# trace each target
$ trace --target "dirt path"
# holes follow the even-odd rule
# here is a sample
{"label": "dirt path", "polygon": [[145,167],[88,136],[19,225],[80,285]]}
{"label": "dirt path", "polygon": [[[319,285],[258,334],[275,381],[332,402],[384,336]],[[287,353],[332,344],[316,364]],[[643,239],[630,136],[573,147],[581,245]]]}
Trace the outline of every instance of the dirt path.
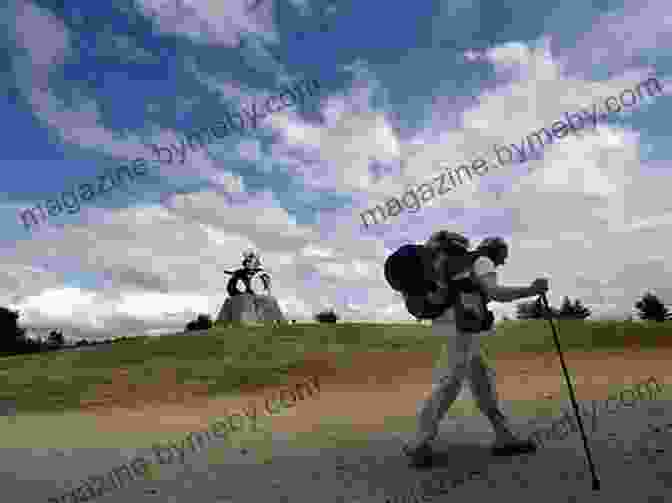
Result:
{"label": "dirt path", "polygon": [[[309,355],[302,367],[290,371],[291,383],[302,381],[306,377],[319,376],[320,394],[299,402],[289,416],[273,416],[273,430],[279,432],[309,431],[325,417],[344,418],[359,431],[379,431],[386,416],[414,416],[419,401],[430,391],[434,355],[427,353],[388,353],[372,352],[353,355],[351,369],[337,370],[334,355],[327,353]],[[214,418],[238,411],[252,400],[261,408],[265,398],[277,395],[278,388],[244,388],[239,398],[207,398],[207,385],[177,385],[174,371],[166,369],[160,385],[134,385],[128,382],[124,369],[120,369],[112,384],[99,386],[99,399],[84,406],[83,413],[96,415],[99,431],[134,432],[186,432],[207,428]],[[635,383],[653,376],[661,383],[668,382],[669,362],[672,357],[672,347],[641,351],[636,347],[620,351],[606,352],[565,352],[565,360],[571,374],[576,376],[576,393],[579,400],[605,399],[607,386],[618,386]],[[554,397],[566,389],[558,356],[552,353],[541,355],[520,353],[497,357],[493,362],[497,375],[498,395],[505,400],[540,400],[549,394]]]}

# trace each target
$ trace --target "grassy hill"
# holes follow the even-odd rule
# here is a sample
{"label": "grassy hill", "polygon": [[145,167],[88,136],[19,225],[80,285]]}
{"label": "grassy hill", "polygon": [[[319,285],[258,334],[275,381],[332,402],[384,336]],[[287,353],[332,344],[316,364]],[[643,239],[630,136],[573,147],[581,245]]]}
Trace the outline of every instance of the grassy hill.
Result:
{"label": "grassy hill", "polygon": [[[367,351],[393,352],[398,351],[439,353],[443,338],[431,336],[431,328],[423,325],[358,324],[338,324],[241,327],[234,328],[216,327],[202,335],[169,335],[158,337],[140,337],[117,342],[102,351],[41,353],[0,358],[0,400],[15,400],[17,413],[49,413],[78,409],[81,401],[95,398],[95,384],[111,383],[115,369],[127,368],[129,382],[159,384],[161,368],[175,368],[178,383],[207,383],[209,395],[236,393],[242,385],[279,385],[287,382],[288,370],[300,366],[306,354],[316,352],[336,353],[338,365],[347,368],[352,353]],[[636,346],[653,350],[657,347],[672,345],[672,322],[648,323],[604,321],[561,321],[557,323],[563,350],[580,349],[595,351]],[[500,322],[495,337],[490,337],[484,345],[490,358],[506,352],[556,352],[549,325],[545,320]]]}

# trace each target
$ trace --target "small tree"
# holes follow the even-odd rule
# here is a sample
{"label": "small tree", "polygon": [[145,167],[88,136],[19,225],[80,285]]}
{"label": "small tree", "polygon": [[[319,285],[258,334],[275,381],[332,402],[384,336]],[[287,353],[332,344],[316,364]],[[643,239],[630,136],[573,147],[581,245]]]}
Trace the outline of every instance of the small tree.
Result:
{"label": "small tree", "polygon": [[591,311],[582,304],[580,300],[576,299],[574,303],[571,302],[569,298],[565,296],[562,304],[560,309],[557,314],[559,318],[570,319],[584,319],[590,316]]}
{"label": "small tree", "polygon": [[580,300],[576,299],[573,308],[574,312],[574,316],[578,319],[583,319],[588,318],[592,314],[590,309],[586,307],[582,304]]}
{"label": "small tree", "polygon": [[199,314],[196,320],[189,322],[186,326],[186,331],[203,330],[212,328],[213,324],[211,319],[209,315],[205,314]]}
{"label": "small tree", "polygon": [[641,300],[635,303],[635,308],[638,310],[639,316],[642,320],[651,320],[659,322],[662,322],[671,318],[672,316],[669,311],[658,297],[650,292],[646,292],[643,296]]}
{"label": "small tree", "polygon": [[20,313],[4,307],[0,307],[0,351],[4,351],[12,353],[19,353],[35,351],[40,345],[26,337],[26,330],[18,326],[18,320]]}
{"label": "small tree", "polygon": [[[544,319],[546,316],[544,307],[540,299],[535,299],[537,300],[518,303],[516,306],[517,314],[517,318],[521,320],[532,319]],[[549,305],[551,312],[551,316],[557,318],[560,312]]]}
{"label": "small tree", "polygon": [[19,328],[18,324],[19,312],[10,310],[10,309],[4,307],[0,307],[0,336],[5,347],[15,345],[17,338],[24,338],[26,330]]}
{"label": "small tree", "polygon": [[569,298],[570,297],[565,296],[561,305],[559,313],[559,317],[564,318],[572,318],[574,314],[573,306]]}
{"label": "small tree", "polygon": [[63,346],[65,342],[64,339],[62,332],[58,332],[54,330],[52,330],[49,334],[48,338],[47,339],[47,344],[53,346]]}
{"label": "small tree", "polygon": [[540,319],[544,317],[543,308],[541,303],[538,299],[534,301],[529,301],[518,303],[516,306],[517,318],[521,320],[532,319]]}
{"label": "small tree", "polygon": [[339,317],[332,308],[331,310],[326,310],[319,313],[315,315],[314,319],[318,322],[323,323],[336,323]]}

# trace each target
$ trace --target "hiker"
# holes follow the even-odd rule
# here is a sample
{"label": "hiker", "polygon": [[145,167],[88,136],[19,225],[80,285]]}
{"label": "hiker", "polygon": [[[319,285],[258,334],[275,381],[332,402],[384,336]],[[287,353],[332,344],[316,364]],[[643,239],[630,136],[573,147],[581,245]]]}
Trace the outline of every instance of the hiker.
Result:
{"label": "hiker", "polygon": [[[418,431],[414,439],[403,447],[404,453],[411,458],[411,464],[417,466],[427,466],[431,464],[432,449],[430,443],[437,436],[439,423],[459,394],[464,378],[468,379],[479,409],[489,420],[496,434],[496,440],[492,448],[493,455],[509,455],[533,452],[537,449],[533,442],[518,439],[511,430],[506,418],[499,409],[494,383],[494,371],[487,366],[480,353],[481,337],[494,334],[494,318],[485,305],[489,300],[508,302],[544,293],[548,290],[548,279],[536,279],[529,287],[506,287],[497,284],[496,267],[503,265],[508,256],[508,246],[502,238],[494,237],[482,241],[473,254],[473,265],[464,272],[451,277],[457,279],[471,278],[473,286],[479,289],[472,293],[459,294],[452,307],[447,308],[441,315],[432,319],[432,335],[445,337],[447,353],[443,368],[437,368],[438,374],[430,396],[424,402],[418,414]],[[469,247],[469,241],[461,235],[440,230],[431,236],[425,245],[433,254],[433,266],[440,292],[447,288],[447,278],[441,276],[441,268],[448,255],[445,250],[463,245],[465,252]],[[475,329],[471,331],[461,330],[457,325],[464,326],[463,320],[465,311],[477,312],[482,317],[490,316],[489,322],[477,327],[490,326],[485,330]]]}

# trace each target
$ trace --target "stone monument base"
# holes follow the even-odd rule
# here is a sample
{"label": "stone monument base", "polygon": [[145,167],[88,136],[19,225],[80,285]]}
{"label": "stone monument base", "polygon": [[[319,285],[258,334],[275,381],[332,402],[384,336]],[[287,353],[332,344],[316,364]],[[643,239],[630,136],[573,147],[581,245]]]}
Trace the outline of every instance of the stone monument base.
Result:
{"label": "stone monument base", "polygon": [[282,323],[287,322],[276,299],[272,296],[268,295],[254,295],[245,293],[227,298],[219,313],[216,321],[224,323],[246,324],[271,323],[277,322]]}

